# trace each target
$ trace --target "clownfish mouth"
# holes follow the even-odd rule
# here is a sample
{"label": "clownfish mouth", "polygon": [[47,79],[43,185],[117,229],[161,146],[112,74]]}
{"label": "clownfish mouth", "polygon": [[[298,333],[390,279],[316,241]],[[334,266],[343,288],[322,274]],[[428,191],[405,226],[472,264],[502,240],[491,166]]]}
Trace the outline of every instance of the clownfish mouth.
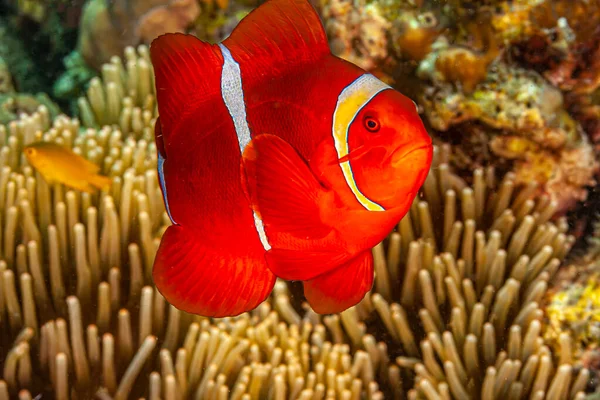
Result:
{"label": "clownfish mouth", "polygon": [[[428,150],[432,147],[431,143],[426,145],[424,145],[406,150],[404,148],[400,148],[393,152],[390,157],[392,158],[391,166],[395,168],[400,166],[400,164],[405,162],[407,158],[411,157],[415,155],[419,152],[423,153],[424,156]],[[404,150],[404,152],[401,151]]]}

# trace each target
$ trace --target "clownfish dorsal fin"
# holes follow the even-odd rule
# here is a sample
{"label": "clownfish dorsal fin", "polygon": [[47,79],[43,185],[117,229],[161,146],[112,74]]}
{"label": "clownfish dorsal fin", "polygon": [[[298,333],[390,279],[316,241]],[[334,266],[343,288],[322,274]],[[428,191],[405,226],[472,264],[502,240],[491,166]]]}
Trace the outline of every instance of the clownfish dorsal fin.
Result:
{"label": "clownfish dorsal fin", "polygon": [[257,72],[276,65],[279,71],[283,67],[290,67],[307,64],[318,60],[325,55],[330,53],[328,42],[322,23],[316,11],[308,0],[269,0],[250,13],[243,19],[223,43],[231,52],[238,62],[251,62]]}
{"label": "clownfish dorsal fin", "polygon": [[202,41],[194,36],[178,33],[170,33],[159,36],[150,45],[150,55],[154,70],[157,101],[160,120],[156,122],[162,124],[162,131],[165,136],[164,141],[168,143],[168,138],[177,123],[184,120],[187,115],[195,112],[202,103],[221,96],[220,89],[220,66],[224,61],[219,47]]}

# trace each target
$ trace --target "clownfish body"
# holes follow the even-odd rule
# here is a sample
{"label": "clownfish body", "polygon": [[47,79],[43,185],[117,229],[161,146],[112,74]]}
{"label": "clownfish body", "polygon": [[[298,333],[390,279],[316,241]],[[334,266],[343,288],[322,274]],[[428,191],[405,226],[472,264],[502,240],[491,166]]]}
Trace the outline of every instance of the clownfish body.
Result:
{"label": "clownfish body", "polygon": [[303,281],[306,299],[318,313],[340,312],[358,303],[373,285],[373,260],[370,249],[382,240],[406,213],[429,171],[433,147],[412,101],[361,69],[332,55],[320,20],[308,0],[269,0],[243,19],[226,41],[215,46],[184,34],[167,34],[156,39],[149,48],[155,72],[159,116],[156,126],[159,178],[167,211],[173,224],[164,233],[154,264],[153,277],[159,290],[171,304],[185,311],[212,317],[233,316],[253,309],[268,297],[277,278]]}

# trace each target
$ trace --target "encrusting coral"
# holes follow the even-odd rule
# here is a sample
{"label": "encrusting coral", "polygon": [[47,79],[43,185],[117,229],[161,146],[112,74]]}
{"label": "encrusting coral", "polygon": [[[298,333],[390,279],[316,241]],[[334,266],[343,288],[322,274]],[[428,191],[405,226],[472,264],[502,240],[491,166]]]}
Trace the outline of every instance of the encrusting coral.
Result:
{"label": "encrusting coral", "polygon": [[[466,94],[448,84],[434,84],[424,89],[420,99],[428,121],[435,129],[443,132],[455,127],[451,132],[453,136],[460,135],[463,129],[462,122],[477,122],[485,125],[486,145],[496,157],[513,160],[517,183],[527,183],[534,180],[540,184],[540,189],[559,202],[559,211],[567,210],[577,201],[584,200],[588,194],[586,186],[594,184],[593,177],[598,168],[591,145],[579,126],[563,107],[563,98],[561,92],[548,84],[536,73],[499,62],[494,64],[487,72],[486,79],[475,87],[474,93]],[[467,142],[474,137],[469,134],[451,138],[455,142]]]}
{"label": "encrusting coral", "polygon": [[376,2],[369,4],[362,0],[357,3],[346,0],[336,0],[329,2],[323,2],[321,14],[333,53],[367,70],[372,70],[388,56],[388,45],[387,32],[391,27],[391,22],[382,16],[380,8]]}
{"label": "encrusting coral", "polygon": [[[600,293],[598,261],[594,260],[593,273],[583,274],[587,277],[575,278],[567,286],[563,280],[562,284],[552,288],[552,293],[547,307],[548,323],[544,328],[544,336],[547,342],[555,349],[560,349],[562,343],[569,340],[574,343],[573,356],[577,363],[593,372],[597,378],[600,371],[600,316],[598,312],[600,305]],[[586,265],[580,261],[574,266],[579,270],[585,269]]]}
{"label": "encrusting coral", "polygon": [[[562,12],[569,2],[561,1],[495,1],[485,2],[457,1],[453,2],[409,1],[392,2],[379,0],[368,3],[356,3],[340,0],[322,5],[322,13],[331,46],[335,53],[370,70],[388,81],[395,81],[400,89],[419,103],[427,122],[439,137],[456,145],[466,153],[473,153],[478,159],[470,163],[470,167],[497,162],[514,171],[517,184],[538,181],[540,193],[546,193],[559,203],[559,212],[565,212],[587,197],[588,187],[594,185],[594,175],[599,171],[592,146],[583,128],[593,137],[600,137],[600,113],[598,109],[598,95],[572,96],[576,92],[587,92],[598,85],[595,62],[598,45],[598,32],[585,20],[571,36],[569,27],[582,19],[584,9],[595,15],[597,6],[578,4],[566,13]],[[526,69],[515,54],[515,49],[530,50],[533,56],[541,56],[529,41],[537,35],[550,38],[558,35],[550,47],[575,57],[574,64],[566,59],[557,69],[571,76],[559,81],[557,72]],[[356,26],[377,27],[376,33],[357,35]],[[378,17],[366,25],[362,19],[370,12]],[[532,21],[536,18],[543,22],[543,27],[535,27]],[[573,38],[580,38],[580,45],[573,47]],[[540,62],[546,66],[553,64],[545,59]],[[480,159],[485,152],[492,157]],[[564,13],[570,18],[558,18]]]}
{"label": "encrusting coral", "polygon": [[592,234],[586,238],[587,246],[584,251],[580,251],[573,255],[567,264],[562,267],[549,290],[547,310],[548,322],[544,327],[544,335],[547,342],[554,348],[559,348],[562,342],[569,338],[574,342],[573,355],[578,364],[589,369],[596,381],[600,375],[600,315],[598,311],[600,304],[600,248],[599,244],[600,234],[600,223],[595,215],[596,221],[592,223]]}

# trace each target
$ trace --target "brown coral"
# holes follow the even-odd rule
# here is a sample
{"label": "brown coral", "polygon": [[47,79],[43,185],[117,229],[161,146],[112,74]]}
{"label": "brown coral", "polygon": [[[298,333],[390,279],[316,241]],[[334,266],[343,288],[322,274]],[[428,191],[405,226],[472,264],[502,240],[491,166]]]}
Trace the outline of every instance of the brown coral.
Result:
{"label": "brown coral", "polygon": [[486,79],[489,65],[500,55],[500,48],[489,21],[489,15],[482,12],[478,19],[477,23],[467,25],[470,35],[480,48],[464,46],[450,43],[448,38],[444,36],[440,37],[437,42],[433,44],[432,51],[420,63],[417,74],[421,79],[430,80],[434,82],[456,84],[463,92],[468,94],[472,93],[477,85]]}
{"label": "brown coral", "polygon": [[381,15],[381,11],[378,5],[374,3],[367,5],[364,0],[360,0],[357,5],[347,0],[334,0],[325,4],[322,8],[322,16],[331,47],[333,53],[367,70],[372,70],[388,56],[387,30],[391,27],[391,23]]}
{"label": "brown coral", "polygon": [[86,5],[81,21],[79,39],[77,48],[87,63],[94,68],[98,69],[113,56],[122,56],[125,47],[143,44],[149,44],[153,39],[161,34],[169,32],[183,32],[198,16],[200,11],[198,3],[194,0],[120,0],[116,1],[100,0],[90,0]]}
{"label": "brown coral", "polygon": [[438,18],[433,12],[423,12],[419,9],[412,9],[401,12],[397,19],[393,19],[393,28],[391,31],[392,46],[396,51],[400,57],[419,62],[431,52],[433,44],[442,31]]}

